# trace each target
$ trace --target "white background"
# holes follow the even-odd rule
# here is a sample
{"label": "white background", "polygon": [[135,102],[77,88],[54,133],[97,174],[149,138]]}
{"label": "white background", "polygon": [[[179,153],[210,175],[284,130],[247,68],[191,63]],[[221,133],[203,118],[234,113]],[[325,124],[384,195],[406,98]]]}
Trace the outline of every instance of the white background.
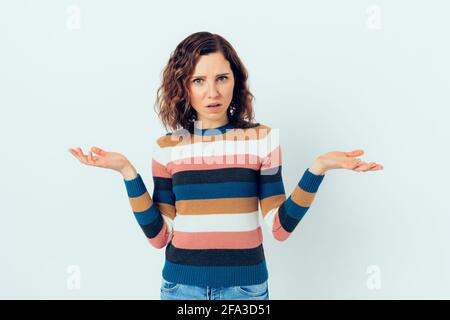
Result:
{"label": "white background", "polygon": [[[448,205],[449,113],[449,58],[450,2],[444,0],[336,1],[105,1],[107,0],[1,1],[0,16],[1,197],[0,208],[0,299],[158,299],[165,252],[150,246],[134,218],[121,176],[117,172],[82,165],[66,149],[79,146],[85,151],[93,145],[126,155],[142,175],[148,189],[153,190],[151,175],[151,144],[165,132],[153,109],[162,69],[178,43],[193,32],[208,31],[222,35],[233,45],[250,73],[250,88],[255,97],[256,121],[280,129],[283,154],[283,174],[286,193],[291,193],[304,171],[318,155],[334,150],[349,151],[360,148],[367,151],[362,160],[379,162],[386,168],[382,171],[360,173],[341,169],[328,172],[309,211],[286,242],[276,242],[264,228],[270,299],[375,299],[450,298],[450,245]],[[73,286],[74,277],[79,280],[80,287]],[[78,29],[76,10],[80,10]]]}

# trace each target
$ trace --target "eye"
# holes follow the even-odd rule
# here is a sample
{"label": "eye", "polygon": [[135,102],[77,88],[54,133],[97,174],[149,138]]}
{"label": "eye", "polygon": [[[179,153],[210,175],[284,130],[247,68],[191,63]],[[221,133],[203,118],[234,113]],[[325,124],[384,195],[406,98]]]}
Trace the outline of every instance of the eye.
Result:
{"label": "eye", "polygon": [[[197,81],[203,81],[203,79],[198,78],[196,79],[195,79],[191,82],[198,84],[199,84],[201,83]],[[220,81],[224,81],[229,78],[226,76],[221,76],[217,78],[220,79],[224,79],[222,80]]]}

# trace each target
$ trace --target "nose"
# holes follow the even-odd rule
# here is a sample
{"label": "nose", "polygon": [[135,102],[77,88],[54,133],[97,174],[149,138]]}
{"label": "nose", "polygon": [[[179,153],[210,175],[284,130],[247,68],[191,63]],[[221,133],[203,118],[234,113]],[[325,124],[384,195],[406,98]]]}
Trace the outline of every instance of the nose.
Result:
{"label": "nose", "polygon": [[218,90],[216,88],[215,84],[210,84],[208,87],[208,96],[209,98],[213,98],[217,96],[218,96]]}

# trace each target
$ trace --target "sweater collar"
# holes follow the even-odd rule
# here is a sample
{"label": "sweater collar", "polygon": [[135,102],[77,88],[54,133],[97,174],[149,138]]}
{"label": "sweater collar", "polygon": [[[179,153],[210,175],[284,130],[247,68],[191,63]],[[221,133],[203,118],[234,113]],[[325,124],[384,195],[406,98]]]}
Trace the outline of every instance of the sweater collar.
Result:
{"label": "sweater collar", "polygon": [[198,129],[200,128],[195,128],[193,123],[190,125],[189,130],[190,133],[195,135],[210,136],[219,135],[225,133],[226,133],[227,129],[233,129],[234,125],[230,122],[226,124],[218,127],[212,128],[206,128]]}

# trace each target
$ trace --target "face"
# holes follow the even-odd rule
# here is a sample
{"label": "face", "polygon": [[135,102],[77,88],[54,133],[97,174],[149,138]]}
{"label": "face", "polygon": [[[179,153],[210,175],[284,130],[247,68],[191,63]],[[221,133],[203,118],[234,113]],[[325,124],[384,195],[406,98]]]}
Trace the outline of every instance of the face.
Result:
{"label": "face", "polygon": [[[228,122],[227,110],[232,100],[234,84],[234,76],[229,63],[225,58],[221,52],[217,52],[206,55],[200,56],[193,73],[189,80],[188,84],[191,100],[191,104],[197,113],[197,120],[202,121],[201,125],[205,128],[212,128],[224,125]],[[208,107],[212,104],[220,104],[216,107]]]}

